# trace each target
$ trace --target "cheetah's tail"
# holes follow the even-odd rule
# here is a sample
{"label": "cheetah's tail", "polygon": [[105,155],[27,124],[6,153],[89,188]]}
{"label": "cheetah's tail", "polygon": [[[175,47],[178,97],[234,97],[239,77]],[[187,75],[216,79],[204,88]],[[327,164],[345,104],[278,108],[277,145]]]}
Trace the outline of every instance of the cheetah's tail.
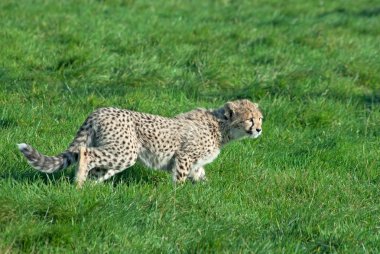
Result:
{"label": "cheetah's tail", "polygon": [[56,156],[51,157],[43,155],[30,145],[23,143],[17,145],[19,150],[21,151],[28,161],[29,164],[36,169],[42,172],[48,173],[52,173],[62,169],[66,168],[73,163],[77,161],[78,154],[70,151],[66,151]]}

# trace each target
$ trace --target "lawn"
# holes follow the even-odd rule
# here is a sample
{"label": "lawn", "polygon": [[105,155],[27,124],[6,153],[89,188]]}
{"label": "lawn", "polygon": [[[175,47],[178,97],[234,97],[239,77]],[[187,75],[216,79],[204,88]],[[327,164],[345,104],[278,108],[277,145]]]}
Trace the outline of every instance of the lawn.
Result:
{"label": "lawn", "polygon": [[[275,0],[233,1],[115,0],[105,1],[1,0],[0,8],[0,253],[291,253],[379,253],[380,247],[380,4],[373,1],[329,1]],[[50,175],[40,173],[29,166],[16,148],[16,143],[27,142],[49,156],[57,154],[65,149],[88,114],[98,107],[113,106],[168,116],[172,116],[199,107],[213,108],[238,98],[247,98],[260,104],[264,115],[263,135],[259,139],[237,141],[226,146],[216,161],[205,167],[209,181],[204,184],[187,184],[175,187],[169,174],[136,165],[103,184],[86,184],[82,190],[77,190],[73,183],[75,167]]]}

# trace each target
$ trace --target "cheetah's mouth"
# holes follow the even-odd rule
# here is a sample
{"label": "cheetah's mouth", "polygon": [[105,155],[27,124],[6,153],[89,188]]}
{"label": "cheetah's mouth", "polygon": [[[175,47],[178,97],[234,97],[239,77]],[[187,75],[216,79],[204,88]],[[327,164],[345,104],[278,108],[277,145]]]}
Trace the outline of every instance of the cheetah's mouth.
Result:
{"label": "cheetah's mouth", "polygon": [[262,131],[258,132],[256,131],[250,130],[246,132],[248,133],[250,138],[257,138],[261,135]]}

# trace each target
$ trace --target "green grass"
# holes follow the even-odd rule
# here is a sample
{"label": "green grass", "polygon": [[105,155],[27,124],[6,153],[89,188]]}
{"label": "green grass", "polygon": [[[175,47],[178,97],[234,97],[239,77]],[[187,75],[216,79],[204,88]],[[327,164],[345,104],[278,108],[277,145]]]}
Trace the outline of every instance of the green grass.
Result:
{"label": "green grass", "polygon": [[[380,60],[380,5],[372,1],[262,1],[176,1],[172,0],[146,1],[52,1],[48,0],[26,1],[1,0],[0,8],[0,253],[208,253],[212,252],[243,253],[380,253]],[[169,116],[201,106],[211,108],[236,98],[248,98],[260,104],[265,116],[262,136],[256,140],[245,140],[227,145],[216,161],[206,167],[209,180],[207,184],[188,184],[175,188],[170,175],[137,165],[102,185],[87,184],[80,192],[73,185],[74,168],[51,175],[42,174],[31,168],[15,147],[15,143],[26,142],[51,156],[64,150],[87,115],[97,107],[114,106]]]}

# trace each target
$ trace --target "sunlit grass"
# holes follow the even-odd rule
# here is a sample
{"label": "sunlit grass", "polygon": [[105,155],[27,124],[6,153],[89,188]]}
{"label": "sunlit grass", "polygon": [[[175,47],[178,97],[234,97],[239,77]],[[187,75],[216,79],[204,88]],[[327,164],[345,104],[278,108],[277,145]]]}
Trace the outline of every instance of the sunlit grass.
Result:
{"label": "sunlit grass", "polygon": [[[0,2],[0,210],[0,253],[123,253],[176,252],[331,253],[375,253],[380,251],[379,212],[380,82],[379,40],[380,32],[379,6],[370,1],[318,1],[169,1],[6,1]],[[245,140],[227,145],[216,161],[206,167],[209,182],[205,184],[188,184],[175,188],[169,175],[137,165],[101,185],[88,184],[79,192],[72,183],[74,168],[51,175],[42,174],[31,168],[16,150],[15,143],[28,142],[47,155],[57,154],[65,149],[88,114],[97,107],[114,106],[169,116],[198,107],[216,108],[230,99],[248,98],[260,104],[265,117],[262,136],[256,140]]]}

